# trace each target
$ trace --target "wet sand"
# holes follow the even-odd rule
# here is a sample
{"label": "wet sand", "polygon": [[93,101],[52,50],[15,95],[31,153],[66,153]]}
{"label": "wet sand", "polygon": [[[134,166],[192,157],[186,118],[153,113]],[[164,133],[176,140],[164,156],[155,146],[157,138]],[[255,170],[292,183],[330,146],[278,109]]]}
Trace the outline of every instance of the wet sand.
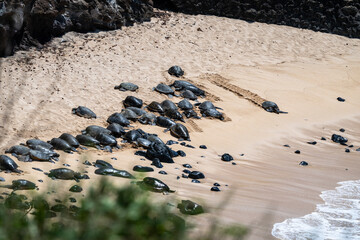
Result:
{"label": "wet sand", "polygon": [[[157,177],[176,190],[175,197],[199,201],[209,206],[210,213],[193,218],[200,221],[220,215],[223,223],[238,223],[249,225],[252,230],[251,239],[271,239],[271,230],[274,223],[312,212],[321,200],[319,196],[321,191],[334,188],[339,181],[359,179],[360,168],[359,155],[355,149],[360,147],[360,111],[360,40],[287,27],[256,23],[210,16],[192,16],[172,13],[161,18],[155,18],[150,22],[116,31],[85,34],[69,33],[54,41],[41,51],[18,52],[12,57],[1,59],[0,83],[1,119],[0,151],[34,136],[47,141],[65,132],[76,135],[87,126],[95,124],[105,126],[107,117],[122,108],[122,100],[128,95],[133,95],[149,103],[154,100],[161,101],[169,97],[151,91],[160,82],[169,83],[175,79],[165,72],[171,66],[177,64],[185,70],[185,77],[206,90],[209,99],[222,108],[228,120],[222,121],[210,119],[188,120],[185,124],[190,132],[192,149],[177,145],[171,145],[174,150],[183,149],[188,156],[175,158],[175,164],[164,164],[164,169],[169,175],[158,175],[158,169],[147,175]],[[137,164],[150,166],[150,160],[142,161],[140,156],[134,156],[135,149],[127,147],[111,154],[93,150],[81,151],[82,155],[61,153],[61,161],[55,164],[34,162],[30,163],[19,163],[22,175],[0,173],[9,182],[20,177],[35,181],[48,179],[44,174],[31,168],[38,167],[46,171],[66,163],[81,168],[86,166],[80,164],[86,159],[93,161],[100,159],[111,162],[116,168],[130,170]],[[206,177],[200,184],[191,183],[191,179],[175,178],[181,175],[184,163],[192,164],[194,170],[202,171]],[[345,147],[330,141],[331,135],[341,128],[346,132],[339,134],[347,137],[354,146],[349,153],[345,153]],[[86,105],[98,115],[98,119],[88,120],[71,114],[71,108]],[[290,114],[269,114],[257,105],[264,99],[276,102],[282,110]],[[117,91],[112,88],[125,80],[140,85],[140,90],[135,93]],[[157,133],[164,140],[175,139],[159,127],[137,124],[132,124],[150,133]],[[94,174],[94,167],[88,167],[90,180],[82,181],[85,187],[92,185],[100,177]],[[60,184],[64,193],[75,181],[54,181],[49,184]],[[237,165],[220,161],[220,155],[230,153]],[[210,192],[213,182],[221,183],[221,192]],[[216,206],[228,196],[230,201],[218,210]],[[117,184],[128,183],[127,179],[109,178]],[[299,166],[299,161],[307,161],[310,166]],[[37,183],[42,191],[47,183]],[[345,102],[336,101],[337,96],[345,98]],[[308,145],[307,141],[317,141],[317,145]],[[204,143],[209,149],[198,149]],[[177,102],[182,99],[174,97],[172,101]],[[295,154],[294,150],[300,150],[302,154]],[[166,199],[174,196],[160,196]],[[291,148],[282,147],[287,143]]]}

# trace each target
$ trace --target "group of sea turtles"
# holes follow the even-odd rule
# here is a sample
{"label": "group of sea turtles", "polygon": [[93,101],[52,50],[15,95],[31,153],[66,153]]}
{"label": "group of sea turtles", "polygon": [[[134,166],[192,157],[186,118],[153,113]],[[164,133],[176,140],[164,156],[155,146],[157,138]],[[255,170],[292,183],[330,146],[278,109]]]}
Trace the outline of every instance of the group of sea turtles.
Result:
{"label": "group of sea turtles", "polygon": [[[130,143],[145,150],[137,152],[152,161],[152,165],[158,168],[163,168],[162,163],[173,163],[174,157],[187,155],[182,151],[174,151],[155,134],[148,133],[139,128],[135,129],[130,125],[136,122],[143,124],[156,125],[164,128],[180,141],[186,140],[190,141],[189,132],[184,124],[188,118],[200,119],[202,116],[224,120],[224,114],[220,112],[221,108],[217,107],[210,101],[199,102],[198,97],[204,98],[207,94],[203,90],[186,80],[176,80],[170,85],[161,83],[154,87],[154,91],[170,96],[174,96],[184,98],[176,103],[168,99],[161,102],[153,101],[145,107],[143,100],[133,96],[128,96],[123,100],[124,109],[111,115],[107,118],[108,126],[104,127],[95,125],[89,125],[79,134],[75,136],[68,133],[63,133],[58,137],[46,142],[38,139],[29,139],[24,143],[10,147],[5,152],[24,162],[37,161],[58,161],[59,154],[55,150],[63,151],[69,153],[78,152],[78,148],[85,149],[91,147],[111,152],[115,148],[120,148],[118,138],[122,139],[121,143]],[[94,165],[96,167],[95,174],[104,175],[134,179],[135,177],[127,171],[115,169],[111,164],[99,159]],[[89,179],[88,175],[79,173],[67,168],[56,168],[46,173],[52,179],[72,180]],[[157,192],[172,192],[166,184],[155,178],[147,177],[137,183],[141,188]],[[0,155],[0,170],[18,173],[22,172],[14,160],[7,155]],[[21,179],[13,181],[12,185],[5,186],[15,190],[36,189],[36,185],[29,181]],[[80,106],[72,109],[72,113],[85,118],[91,119],[97,117],[95,113],[87,107]],[[123,91],[135,92],[139,87],[133,83],[125,82],[114,88]],[[200,181],[197,179],[205,178],[204,174],[198,171],[187,171],[183,172],[189,174],[183,177],[191,177],[195,183]],[[282,113],[274,102],[264,102],[263,107],[266,111],[278,113]],[[173,66],[167,72],[172,75],[180,78],[185,72],[178,66]],[[154,171],[151,167],[137,166],[132,170],[142,172]],[[189,202],[184,202],[178,206],[189,207]],[[167,174],[164,170],[159,174]],[[190,205],[198,208],[197,204]],[[92,165],[88,161],[84,164]],[[186,212],[190,210],[182,210]],[[197,210],[194,212],[202,212]]]}

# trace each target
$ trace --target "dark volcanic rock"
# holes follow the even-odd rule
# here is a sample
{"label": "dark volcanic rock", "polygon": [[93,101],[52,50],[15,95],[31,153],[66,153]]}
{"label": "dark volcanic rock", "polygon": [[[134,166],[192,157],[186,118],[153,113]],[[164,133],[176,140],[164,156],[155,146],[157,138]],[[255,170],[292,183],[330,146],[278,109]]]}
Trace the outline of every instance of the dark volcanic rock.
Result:
{"label": "dark volcanic rock", "polygon": [[98,0],[80,1],[32,0],[26,0],[22,1],[6,0],[0,3],[0,57],[11,55],[15,50],[26,49],[31,46],[41,47],[41,45],[49,41],[53,37],[58,37],[70,31],[81,32],[91,32],[99,30],[112,30],[131,25],[135,22],[139,22],[148,21],[153,14],[152,0],[125,0],[103,1]]}
{"label": "dark volcanic rock", "polygon": [[269,0],[265,1],[243,0],[200,0],[196,1],[192,0],[170,0],[166,1],[158,0],[154,0],[154,7],[158,8],[162,8],[193,14],[200,14],[221,16],[245,20],[251,22],[255,21],[273,24],[277,24],[309,29],[323,32],[327,32],[358,38],[360,37],[360,23],[359,19],[360,9],[359,1],[341,0],[336,1],[320,0],[305,0],[289,1]]}

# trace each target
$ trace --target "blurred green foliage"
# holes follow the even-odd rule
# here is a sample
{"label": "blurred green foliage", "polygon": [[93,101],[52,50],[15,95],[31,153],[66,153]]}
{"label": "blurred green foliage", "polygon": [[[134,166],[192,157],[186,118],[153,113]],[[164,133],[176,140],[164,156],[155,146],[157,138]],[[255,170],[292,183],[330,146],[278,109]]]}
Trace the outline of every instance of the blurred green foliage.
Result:
{"label": "blurred green foliage", "polygon": [[[91,188],[83,199],[79,201],[77,206],[65,199],[61,202],[51,206],[44,195],[37,195],[30,200],[25,196],[14,192],[5,199],[0,205],[0,240],[54,240],[58,239],[75,240],[134,240],[189,239],[189,227],[185,220],[174,212],[175,208],[164,202],[160,202],[150,199],[149,193],[142,190],[134,184],[118,188],[103,179],[98,185]],[[206,236],[199,236],[194,239],[218,239],[220,233],[226,239],[243,239],[247,232],[244,228],[232,227],[228,229],[211,230]]]}

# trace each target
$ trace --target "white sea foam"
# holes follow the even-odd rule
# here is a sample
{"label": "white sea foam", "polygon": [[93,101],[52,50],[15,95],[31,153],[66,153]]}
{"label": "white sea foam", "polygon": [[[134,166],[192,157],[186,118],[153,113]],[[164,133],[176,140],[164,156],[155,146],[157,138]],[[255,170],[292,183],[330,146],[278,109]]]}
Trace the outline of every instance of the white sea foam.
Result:
{"label": "white sea foam", "polygon": [[325,191],[319,196],[324,200],[325,204],[319,204],[314,212],[299,218],[288,219],[281,223],[276,223],[273,228],[272,235],[277,238],[284,240],[360,240],[360,180],[350,181],[340,182],[338,187],[334,190]]}

